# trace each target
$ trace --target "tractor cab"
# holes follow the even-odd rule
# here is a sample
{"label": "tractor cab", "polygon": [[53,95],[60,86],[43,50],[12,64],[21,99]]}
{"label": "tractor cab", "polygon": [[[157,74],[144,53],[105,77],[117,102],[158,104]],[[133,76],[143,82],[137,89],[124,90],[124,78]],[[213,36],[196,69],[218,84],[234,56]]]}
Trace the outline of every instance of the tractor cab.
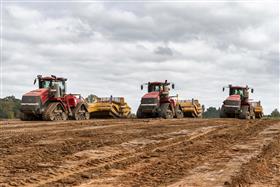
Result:
{"label": "tractor cab", "polygon": [[[149,82],[145,84],[142,84],[141,86],[141,90],[143,90],[143,85],[147,85],[148,87],[148,93],[153,92],[169,92],[170,89],[169,86],[171,83],[166,81],[164,82]],[[172,82],[172,89],[176,88],[175,87],[175,86]]]}
{"label": "tractor cab", "polygon": [[244,88],[240,87],[230,87],[229,91],[229,95],[238,95],[243,96],[244,94],[244,90],[245,92]]}
{"label": "tractor cab", "polygon": [[[168,83],[166,79],[165,82],[149,82],[145,84],[142,84],[141,86],[141,90],[143,90],[143,85],[147,85],[148,89],[148,91],[147,95],[151,95],[149,94],[152,93],[159,95],[159,96],[161,100],[165,100],[169,98],[169,93],[170,89],[169,85],[171,84],[169,81]],[[172,89],[176,88],[175,87],[175,86],[172,82]]]}
{"label": "tractor cab", "polygon": [[66,83],[67,79],[65,78],[59,77],[55,77],[57,76],[52,75],[49,77],[43,77],[40,75],[39,74],[35,80],[34,81],[34,85],[36,82],[38,78],[38,83],[39,89],[45,88],[51,90],[49,91],[53,92],[55,97],[63,97],[66,93]]}
{"label": "tractor cab", "polygon": [[[253,91],[253,88],[249,88],[248,86],[244,87],[240,86],[234,86],[230,85],[228,86],[229,90],[229,96],[235,95],[239,95],[241,98],[241,99],[245,98],[244,99],[249,97],[249,90],[251,89],[251,93],[253,93],[254,89]],[[225,87],[223,87],[223,92],[225,89]]]}
{"label": "tractor cab", "polygon": [[148,92],[158,92],[162,91],[164,86],[163,83],[159,82],[151,82],[153,83],[148,83]]}

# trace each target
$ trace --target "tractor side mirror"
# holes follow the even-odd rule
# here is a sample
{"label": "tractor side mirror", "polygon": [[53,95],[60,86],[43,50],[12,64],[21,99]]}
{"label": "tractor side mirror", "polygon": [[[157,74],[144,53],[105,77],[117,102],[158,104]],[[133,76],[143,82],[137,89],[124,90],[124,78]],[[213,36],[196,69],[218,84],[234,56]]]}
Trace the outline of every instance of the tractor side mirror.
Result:
{"label": "tractor side mirror", "polygon": [[35,85],[37,80],[35,77],[33,84]]}
{"label": "tractor side mirror", "polygon": [[175,89],[175,84],[170,85],[172,86],[172,89]]}
{"label": "tractor side mirror", "polygon": [[143,90],[143,85],[141,85],[141,90]]}
{"label": "tractor side mirror", "polygon": [[251,89],[251,93],[254,93],[254,89]]}
{"label": "tractor side mirror", "polygon": [[222,90],[223,90],[224,93],[225,89],[224,86]]}

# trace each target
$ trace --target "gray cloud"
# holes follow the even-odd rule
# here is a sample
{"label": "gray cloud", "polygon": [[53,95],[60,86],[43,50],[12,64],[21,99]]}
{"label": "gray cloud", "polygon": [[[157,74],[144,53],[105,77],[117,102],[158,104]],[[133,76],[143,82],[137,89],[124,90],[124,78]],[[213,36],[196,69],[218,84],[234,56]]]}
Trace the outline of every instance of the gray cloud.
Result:
{"label": "gray cloud", "polygon": [[107,96],[112,94],[116,96],[125,96],[135,111],[139,103],[142,93],[139,88],[140,83],[155,80],[169,80],[176,83],[176,92],[183,98],[198,98],[207,106],[220,106],[222,101],[226,97],[226,93],[221,92],[221,87],[230,83],[243,85],[247,84],[255,88],[254,98],[262,100],[266,112],[271,112],[274,108],[279,107],[279,39],[278,10],[275,3],[207,3],[203,2],[195,3],[114,3],[102,2],[86,3],[73,3],[4,3],[3,17],[3,95],[15,95],[19,97],[26,91],[36,88],[32,84],[34,77],[38,74],[55,74],[69,78],[68,86],[69,92],[81,93],[85,96],[91,93],[102,96]]}
{"label": "gray cloud", "polygon": [[172,56],[173,55],[173,51],[168,47],[162,47],[160,46],[156,48],[155,53],[161,55],[165,55]]}

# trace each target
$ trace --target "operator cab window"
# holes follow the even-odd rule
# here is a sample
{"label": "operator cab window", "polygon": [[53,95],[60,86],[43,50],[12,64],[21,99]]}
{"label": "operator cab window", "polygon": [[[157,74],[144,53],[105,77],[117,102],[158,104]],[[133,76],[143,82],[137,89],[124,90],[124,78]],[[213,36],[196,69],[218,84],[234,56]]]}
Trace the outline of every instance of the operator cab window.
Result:
{"label": "operator cab window", "polygon": [[159,92],[160,90],[160,86],[158,85],[156,85],[154,91]]}
{"label": "operator cab window", "polygon": [[59,85],[60,90],[60,94],[63,95],[65,92],[65,85],[63,81],[59,81],[55,82]]}
{"label": "operator cab window", "polygon": [[231,91],[231,95],[238,95],[243,96],[243,90],[241,89],[234,89]]}
{"label": "operator cab window", "polygon": [[57,82],[56,82],[63,91],[65,88],[64,84],[62,83],[64,82],[59,81]]}
{"label": "operator cab window", "polygon": [[51,85],[51,81],[50,81],[44,80],[46,81],[42,81],[40,87],[41,88],[49,88]]}
{"label": "operator cab window", "polygon": [[162,85],[151,85],[150,88],[149,92],[159,92],[163,89]]}

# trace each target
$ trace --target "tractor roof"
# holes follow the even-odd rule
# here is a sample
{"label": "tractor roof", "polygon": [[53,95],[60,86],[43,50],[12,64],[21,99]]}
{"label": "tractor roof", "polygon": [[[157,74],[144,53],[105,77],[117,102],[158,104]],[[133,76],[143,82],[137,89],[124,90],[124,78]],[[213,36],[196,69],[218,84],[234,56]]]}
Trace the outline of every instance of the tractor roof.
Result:
{"label": "tractor roof", "polygon": [[[148,82],[151,84],[166,84],[166,82]],[[167,84],[170,84],[168,81]]]}
{"label": "tractor roof", "polygon": [[44,80],[54,80],[63,81],[67,81],[67,78],[59,77],[51,76],[41,77],[43,76],[38,76],[39,79]]}
{"label": "tractor roof", "polygon": [[247,86],[243,87],[245,86],[231,86],[231,88],[240,89],[245,89],[246,87]]}

